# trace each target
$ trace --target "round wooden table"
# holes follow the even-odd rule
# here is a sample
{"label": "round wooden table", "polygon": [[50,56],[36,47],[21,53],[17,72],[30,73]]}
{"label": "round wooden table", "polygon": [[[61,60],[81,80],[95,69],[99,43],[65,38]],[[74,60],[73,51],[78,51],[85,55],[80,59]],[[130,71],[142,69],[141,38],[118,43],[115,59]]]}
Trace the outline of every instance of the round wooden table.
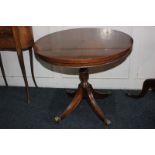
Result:
{"label": "round wooden table", "polygon": [[106,125],[110,125],[111,121],[105,117],[104,111],[100,108],[95,99],[100,98],[105,98],[110,94],[96,92],[88,81],[89,77],[89,67],[95,67],[103,65],[110,66],[115,66],[114,64],[120,63],[124,61],[132,51],[133,39],[128,35],[122,32],[107,29],[99,28],[79,28],[75,29],[66,30],[54,33],[48,35],[43,37],[35,42],[34,48],[35,54],[37,58],[41,63],[44,62],[55,65],[66,67],[72,67],[79,68],[79,77],[81,82],[79,85],[78,90],[74,93],[71,94],[74,95],[74,99],[64,112],[58,116],[55,117],[55,121],[59,122],[73,112],[78,106],[84,98],[86,98],[92,109],[97,115]]}

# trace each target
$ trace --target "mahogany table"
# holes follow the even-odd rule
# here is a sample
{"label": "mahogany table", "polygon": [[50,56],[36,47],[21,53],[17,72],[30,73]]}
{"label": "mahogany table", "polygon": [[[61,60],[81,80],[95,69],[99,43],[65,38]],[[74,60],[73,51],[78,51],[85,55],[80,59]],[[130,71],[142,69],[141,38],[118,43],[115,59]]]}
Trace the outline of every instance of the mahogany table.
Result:
{"label": "mahogany table", "polygon": [[35,42],[34,49],[36,57],[41,63],[44,62],[55,65],[66,67],[72,67],[79,68],[79,76],[81,83],[80,83],[76,92],[71,95],[75,94],[74,99],[64,112],[58,116],[55,117],[55,121],[58,122],[70,115],[78,106],[85,97],[92,109],[96,114],[106,125],[110,125],[111,121],[105,117],[104,111],[100,108],[95,99],[100,98],[104,98],[109,95],[105,93],[102,94],[94,90],[92,86],[88,81],[89,77],[89,68],[104,65],[113,67],[123,62],[128,56],[132,52],[133,39],[128,35],[122,32],[109,30],[110,29],[96,28],[79,28],[75,29],[66,30],[47,35]]}

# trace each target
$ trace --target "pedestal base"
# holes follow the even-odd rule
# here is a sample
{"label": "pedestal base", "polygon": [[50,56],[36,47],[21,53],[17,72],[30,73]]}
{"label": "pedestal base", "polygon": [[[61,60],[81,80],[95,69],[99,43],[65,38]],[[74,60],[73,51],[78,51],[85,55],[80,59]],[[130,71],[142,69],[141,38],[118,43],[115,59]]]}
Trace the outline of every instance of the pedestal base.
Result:
{"label": "pedestal base", "polygon": [[127,93],[127,96],[135,98],[140,98],[145,96],[149,90],[150,89],[152,89],[152,91],[155,91],[155,79],[148,79],[144,82],[142,90],[137,96],[137,94]]}
{"label": "pedestal base", "polygon": [[88,83],[89,75],[88,70],[87,68],[83,68],[79,70],[79,77],[81,81],[81,83],[80,83],[77,91],[76,92],[68,93],[71,95],[75,95],[74,98],[71,103],[63,113],[58,116],[55,117],[55,121],[58,122],[59,122],[71,114],[78,106],[84,98],[87,99],[88,102],[92,109],[96,114],[107,126],[111,124],[111,122],[110,120],[106,118],[104,113],[97,103],[96,104],[95,98],[99,99],[104,98],[110,95],[110,93],[105,93],[101,94],[101,93],[95,91],[91,85],[91,84]]}

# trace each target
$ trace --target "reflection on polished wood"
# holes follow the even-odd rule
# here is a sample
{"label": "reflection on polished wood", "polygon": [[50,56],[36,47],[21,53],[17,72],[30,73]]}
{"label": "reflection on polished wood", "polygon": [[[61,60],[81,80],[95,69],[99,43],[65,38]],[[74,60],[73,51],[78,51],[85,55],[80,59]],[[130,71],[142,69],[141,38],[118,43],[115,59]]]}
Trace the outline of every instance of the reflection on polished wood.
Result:
{"label": "reflection on polished wood", "polygon": [[85,97],[92,109],[100,119],[104,122],[106,126],[112,122],[104,116],[105,115],[103,111],[96,102],[95,99],[99,99],[107,97],[109,93],[102,94],[95,91],[92,87],[90,83],[88,83],[89,74],[88,70],[93,67],[107,66],[104,68],[109,69],[114,67],[121,63],[128,57],[132,50],[133,40],[130,36],[124,33],[118,31],[114,31],[101,28],[81,28],[77,29],[73,29],[57,32],[43,37],[36,41],[34,47],[35,55],[37,59],[44,67],[48,66],[44,64],[48,63],[54,65],[72,68],[79,68],[79,77],[81,82],[79,85],[78,90],[68,94],[74,95],[74,99],[65,111],[61,114],[54,118],[56,122],[58,122],[70,115],[78,106]]}
{"label": "reflection on polished wood", "polygon": [[132,49],[133,40],[130,36],[124,33],[117,31],[110,31],[100,28],[80,28],[78,29],[74,29],[62,31],[51,34],[48,35],[42,38],[35,42],[34,49],[37,56],[46,62],[56,65],[81,68],[79,67],[89,67],[100,66],[100,65],[113,63],[123,58],[126,58],[130,53]]}

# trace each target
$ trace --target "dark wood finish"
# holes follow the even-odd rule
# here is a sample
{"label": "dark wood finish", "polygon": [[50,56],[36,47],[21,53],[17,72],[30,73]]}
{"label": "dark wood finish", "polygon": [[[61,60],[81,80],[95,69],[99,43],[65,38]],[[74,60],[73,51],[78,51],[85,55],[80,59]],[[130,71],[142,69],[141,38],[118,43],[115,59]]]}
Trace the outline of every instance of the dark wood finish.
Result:
{"label": "dark wood finish", "polygon": [[35,54],[37,59],[44,65],[44,62],[51,63],[49,64],[70,67],[74,67],[79,68],[79,77],[81,82],[77,91],[68,94],[75,95],[73,100],[66,110],[60,115],[55,117],[55,121],[58,122],[70,115],[78,106],[85,97],[92,109],[101,120],[108,126],[111,122],[106,118],[104,113],[97,103],[96,104],[95,98],[106,98],[109,94],[105,93],[103,94],[96,92],[88,82],[89,75],[88,68],[103,65],[108,66],[115,67],[116,64],[119,64],[125,60],[132,50],[133,40],[130,36],[124,33],[117,31],[113,31],[107,30],[100,28],[81,28],[79,29],[74,29],[57,32],[46,36],[42,38],[35,42],[34,47]]}
{"label": "dark wood finish", "polygon": [[8,86],[8,84],[6,78],[4,69],[1,56],[1,52],[0,54],[0,66],[3,78],[6,86]]}
{"label": "dark wood finish", "polygon": [[55,119],[56,122],[58,122],[70,115],[78,106],[82,100],[83,96],[83,89],[81,88],[80,87],[77,91],[73,100],[69,106],[67,108],[60,116],[56,116]]}
{"label": "dark wood finish", "polygon": [[15,37],[14,35],[18,36],[16,38],[18,37],[18,41],[21,43],[18,43],[18,48],[21,48],[22,50],[26,50],[30,48],[32,48],[32,47],[34,43],[33,36],[32,27],[28,26],[0,26],[0,49],[4,51],[6,50],[15,51],[16,51],[16,46],[17,46],[15,42],[16,42],[14,37]]}
{"label": "dark wood finish", "polygon": [[[93,89],[93,86],[92,89],[93,95],[95,99],[103,99],[109,96],[110,94],[111,96],[111,94],[110,90],[109,92],[99,92]],[[76,95],[76,91],[70,90],[66,90],[67,95],[72,96],[70,97],[74,97]]]}
{"label": "dark wood finish", "polygon": [[94,99],[103,99],[109,96],[110,94],[111,96],[111,92],[101,92],[95,91],[92,87],[94,97],[96,98]]}
{"label": "dark wood finish", "polygon": [[127,93],[127,96],[135,98],[140,98],[145,96],[149,90],[150,89],[153,91],[155,91],[155,79],[147,79],[146,81],[145,79],[142,90],[138,95],[136,94],[134,94],[130,92]]}
{"label": "dark wood finish", "polygon": [[132,49],[132,47],[133,41],[131,37],[124,33],[116,31],[105,31],[105,29],[99,28],[83,28],[79,29],[74,29],[62,31],[48,35],[42,38],[35,42],[34,49],[37,56],[47,62],[56,65],[72,67],[93,67],[97,65],[101,65],[109,63],[113,63],[120,60],[125,59],[130,53]]}
{"label": "dark wood finish", "polygon": [[37,84],[35,80],[34,72],[33,65],[33,52],[31,47],[29,50],[30,62],[31,72],[33,81],[35,85],[35,87],[39,88],[38,87]]}
{"label": "dark wood finish", "polygon": [[27,97],[27,101],[29,104],[30,98],[28,87],[28,82],[26,76],[26,72],[24,62],[22,49],[22,45],[20,41],[20,39],[19,32],[17,27],[12,27],[14,39],[16,47],[16,49],[18,57],[19,62],[23,76],[26,88]]}
{"label": "dark wood finish", "polygon": [[[87,99],[88,102],[92,108],[92,109],[101,120],[103,120],[106,125],[108,125],[110,124],[110,120],[109,120],[105,117],[104,113],[96,102],[94,96],[94,90],[92,86],[88,82],[89,77],[89,73],[87,68],[81,68],[79,71],[79,77],[81,81],[81,84],[80,82],[79,87],[75,94],[75,96],[72,102],[68,107],[60,116],[56,116],[55,119],[55,121],[59,122],[60,121],[68,116],[74,111],[84,98]],[[105,96],[104,97],[104,98],[108,96],[107,95]]]}
{"label": "dark wood finish", "polygon": [[[0,50],[3,51],[16,51],[23,76],[26,88],[27,98],[28,103],[29,103],[30,97],[29,98],[28,84],[24,62],[23,55],[23,51],[28,50],[29,50],[30,53],[32,53],[32,47],[34,43],[33,36],[32,27],[28,26],[1,26],[0,29]],[[37,86],[35,80],[34,76],[33,67],[32,54],[30,54],[30,61],[32,77],[35,84],[35,86]],[[3,78],[6,79],[6,77]]]}

